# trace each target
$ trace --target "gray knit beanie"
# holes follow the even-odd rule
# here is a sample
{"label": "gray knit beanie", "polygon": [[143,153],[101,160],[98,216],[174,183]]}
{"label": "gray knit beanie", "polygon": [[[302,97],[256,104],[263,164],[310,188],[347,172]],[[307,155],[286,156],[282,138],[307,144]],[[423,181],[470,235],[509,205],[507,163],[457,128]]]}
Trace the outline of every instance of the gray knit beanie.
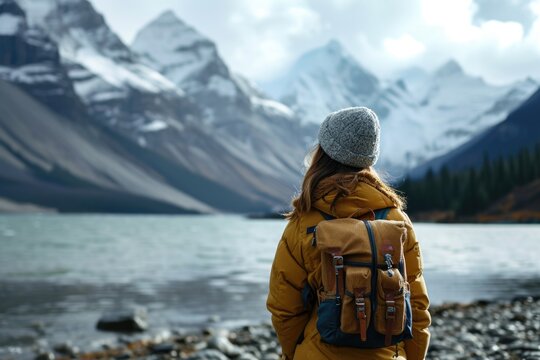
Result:
{"label": "gray knit beanie", "polygon": [[333,160],[346,165],[359,168],[366,168],[375,164],[379,156],[380,136],[380,125],[377,115],[371,109],[364,107],[352,107],[339,110],[328,115],[322,124],[319,131],[318,138],[321,147]]}

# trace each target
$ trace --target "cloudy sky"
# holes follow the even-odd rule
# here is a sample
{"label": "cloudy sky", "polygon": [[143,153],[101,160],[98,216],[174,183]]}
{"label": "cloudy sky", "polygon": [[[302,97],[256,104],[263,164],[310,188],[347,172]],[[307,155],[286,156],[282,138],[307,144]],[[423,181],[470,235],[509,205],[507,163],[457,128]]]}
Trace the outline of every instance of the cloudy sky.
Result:
{"label": "cloudy sky", "polygon": [[540,79],[540,0],[331,0],[114,0],[90,0],[104,14],[110,26],[129,44],[139,28],[166,9],[172,9],[182,19],[216,42],[220,52],[232,69],[255,80],[264,81],[281,73],[304,51],[322,45],[332,38],[338,39],[367,68],[382,77],[388,77],[406,67],[416,65],[430,70],[452,57],[460,62],[467,72],[481,76],[493,83],[504,83],[530,76]]}

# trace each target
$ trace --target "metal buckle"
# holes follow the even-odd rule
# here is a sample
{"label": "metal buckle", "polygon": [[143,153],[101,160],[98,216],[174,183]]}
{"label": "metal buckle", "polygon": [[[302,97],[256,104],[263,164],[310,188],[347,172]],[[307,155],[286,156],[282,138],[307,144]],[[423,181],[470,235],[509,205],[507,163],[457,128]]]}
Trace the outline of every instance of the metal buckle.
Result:
{"label": "metal buckle", "polygon": [[387,268],[387,273],[389,277],[392,277],[393,275],[393,269],[392,271],[393,263],[391,254],[387,253],[383,255],[385,256],[384,257]]}
{"label": "metal buckle", "polygon": [[333,263],[334,267],[336,270],[341,269],[344,267],[344,263],[343,256],[333,256]]}

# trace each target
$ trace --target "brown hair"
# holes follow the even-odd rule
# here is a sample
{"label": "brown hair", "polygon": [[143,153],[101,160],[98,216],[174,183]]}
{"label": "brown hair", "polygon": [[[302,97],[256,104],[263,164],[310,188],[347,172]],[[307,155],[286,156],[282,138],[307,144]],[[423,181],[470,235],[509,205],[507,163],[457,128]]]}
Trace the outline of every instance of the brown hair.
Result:
{"label": "brown hair", "polygon": [[354,190],[359,182],[364,182],[369,184],[376,188],[390,199],[399,209],[404,209],[405,205],[405,199],[381,179],[377,172],[372,167],[364,168],[355,168],[340,163],[334,160],[327,155],[318,143],[311,154],[310,163],[303,180],[301,192],[292,199],[292,211],[284,215],[287,219],[292,220],[297,219],[302,215],[310,211],[315,201],[332,192],[336,192],[336,195],[331,205],[331,209],[334,209],[338,200],[351,194]]}

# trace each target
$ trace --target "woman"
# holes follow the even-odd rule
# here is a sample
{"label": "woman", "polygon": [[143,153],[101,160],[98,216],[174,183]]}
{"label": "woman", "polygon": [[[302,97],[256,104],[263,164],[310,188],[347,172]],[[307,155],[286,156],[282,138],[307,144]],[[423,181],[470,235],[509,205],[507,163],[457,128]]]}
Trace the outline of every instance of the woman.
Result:
{"label": "woman", "polygon": [[[422,261],[419,246],[409,219],[403,211],[404,205],[402,198],[379,178],[372,166],[376,163],[379,153],[380,126],[376,114],[365,106],[345,109],[329,114],[321,126],[318,136],[319,143],[312,154],[311,163],[304,177],[301,192],[292,202],[293,209],[287,216],[289,222],[279,243],[272,268],[267,306],[272,315],[273,324],[282,347],[283,358],[299,360],[336,359],[368,359],[372,360],[397,358],[413,360],[425,359],[430,335],[428,330],[431,320],[428,310],[429,301],[422,273]],[[407,279],[410,285],[410,294],[413,324],[412,329],[413,338],[401,342],[394,346],[371,349],[335,346],[322,342],[316,326],[317,310],[305,306],[302,292],[306,285],[318,290],[321,286],[320,266],[321,262],[321,252],[311,244],[313,236],[306,233],[306,229],[324,220],[321,211],[335,217],[368,216],[373,210],[391,208],[386,219],[405,221],[408,229],[407,239],[404,245]]]}

